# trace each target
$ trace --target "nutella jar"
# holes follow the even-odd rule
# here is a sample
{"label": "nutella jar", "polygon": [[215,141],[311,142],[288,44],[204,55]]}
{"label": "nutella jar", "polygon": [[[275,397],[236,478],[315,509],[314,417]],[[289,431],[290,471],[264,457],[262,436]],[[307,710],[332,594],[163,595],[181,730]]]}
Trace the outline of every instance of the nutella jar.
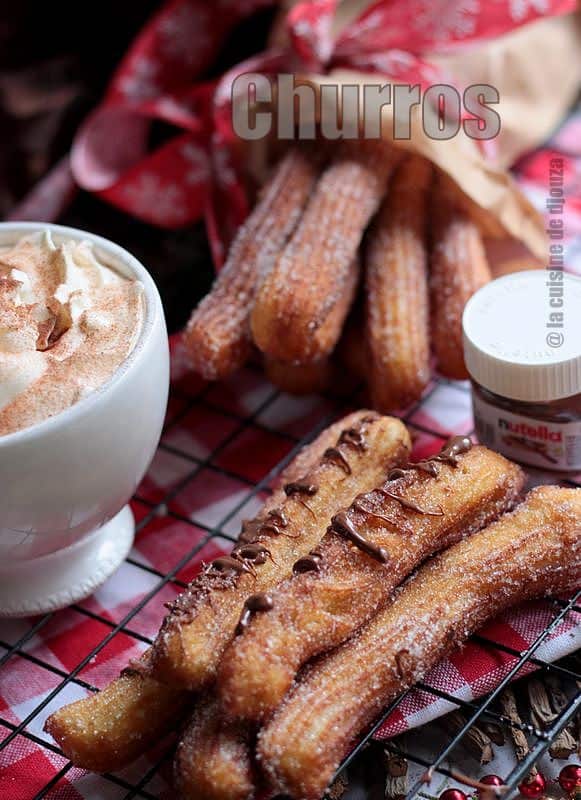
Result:
{"label": "nutella jar", "polygon": [[581,279],[559,270],[533,270],[508,275],[493,281],[478,291],[467,303],[463,317],[464,352],[466,365],[471,378],[473,408],[476,432],[481,442],[514,460],[549,470],[581,472]]}

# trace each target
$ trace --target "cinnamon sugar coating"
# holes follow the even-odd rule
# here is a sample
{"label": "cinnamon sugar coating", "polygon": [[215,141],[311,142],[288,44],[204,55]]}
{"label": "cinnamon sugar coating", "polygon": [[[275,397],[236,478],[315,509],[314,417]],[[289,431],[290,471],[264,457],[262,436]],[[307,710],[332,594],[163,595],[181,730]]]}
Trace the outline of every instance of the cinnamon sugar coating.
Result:
{"label": "cinnamon sugar coating", "polygon": [[[248,531],[243,530],[242,544],[259,543],[268,550],[268,557],[259,563],[244,560],[236,547],[231,557],[234,563],[221,564],[218,572],[211,564],[173,604],[154,645],[153,660],[154,673],[160,680],[194,690],[204,687],[214,679],[222,654],[233,637],[247,596],[267,590],[291,573],[294,562],[316,546],[325,533],[330,517],[343,506],[349,504],[358,493],[369,490],[384,478],[388,469],[406,459],[410,446],[409,435],[400,420],[363,412],[331,443],[349,453],[353,473],[347,476],[335,460],[324,458],[299,481],[285,485],[285,498],[280,502],[278,497],[270,502]],[[356,447],[347,440],[348,431],[362,443]]]}
{"label": "cinnamon sugar coating", "polygon": [[345,143],[336,149],[333,159],[321,176],[292,237],[259,287],[252,312],[251,325],[254,342],[265,354],[279,361],[302,363],[320,360],[331,352],[337,341],[348,308],[341,315],[341,325],[335,325],[325,332],[325,326],[341,304],[352,263],[367,225],[380,204],[388,178],[398,158],[396,152],[383,143],[358,141]]}
{"label": "cinnamon sugar coating", "polygon": [[411,469],[395,469],[385,483],[357,497],[350,507],[333,518],[328,532],[316,549],[315,558],[298,560],[293,575],[271,592],[273,608],[252,620],[243,634],[235,639],[225,653],[218,676],[218,688],[225,708],[230,715],[257,721],[271,713],[283,698],[301,666],[313,657],[338,645],[372,617],[388,600],[393,589],[425,558],[480,529],[514,505],[524,485],[524,476],[520,468],[484,447],[476,446],[450,460],[424,462]]}
{"label": "cinnamon sugar coating", "polygon": [[431,295],[431,327],[433,347],[439,371],[448,378],[465,379],[469,377],[464,363],[462,337],[462,316],[465,304],[476,291],[492,279],[479,227],[460,207],[457,197],[458,189],[450,184],[449,180],[439,175],[432,198],[432,231],[430,291]]}
{"label": "cinnamon sugar coating", "polygon": [[[139,662],[97,694],[62,708],[49,717],[45,727],[76,766],[97,771],[115,770],[129,763],[178,724],[191,707],[193,696],[174,685],[161,684],[151,673],[152,650],[148,650]],[[348,415],[329,426],[311,443],[305,446],[285,468],[279,478],[279,486],[268,500],[258,519],[246,523],[241,537],[244,547],[250,547],[263,537],[268,541],[273,535],[273,527],[285,521],[274,513],[286,498],[283,486],[298,482],[317,465],[329,447],[335,445],[342,432],[368,420],[377,425],[379,417],[371,411],[359,411]],[[391,440],[383,451],[384,463],[378,455],[377,474],[381,478],[390,465],[405,458],[409,450],[409,437],[398,421],[394,421],[397,431],[404,439]],[[250,590],[245,593],[233,593],[232,601],[238,603],[230,615],[231,627],[227,636],[231,638],[247,595],[254,591],[254,583],[250,581]],[[228,589],[221,599],[227,603],[233,582],[227,574],[219,573],[214,576],[216,592],[225,585]],[[301,555],[307,552],[311,545],[302,544],[300,539],[285,539]],[[212,602],[204,591],[201,603],[207,608]],[[212,629],[208,629],[208,648],[212,646]],[[290,505],[300,504],[296,498],[288,501]],[[385,433],[384,423],[376,434]]]}
{"label": "cinnamon sugar coating", "polygon": [[420,569],[396,594],[392,602],[345,644],[307,671],[259,735],[258,758],[275,791],[303,800],[315,800],[320,797],[354,738],[387,704],[424,675],[486,621],[507,608],[530,598],[577,588],[581,579],[581,489],[540,487],[532,491],[521,505],[480,532],[452,547]]}
{"label": "cinnamon sugar coating", "polygon": [[[333,367],[331,359],[325,356],[319,360],[302,363],[290,363],[276,360],[266,355],[264,359],[265,374],[274,385],[286,392],[299,395],[323,391],[331,382],[333,375]],[[341,296],[324,324],[312,335],[318,347],[325,352],[330,352],[339,338],[346,317],[353,302],[357,289],[360,272],[359,260],[355,258],[350,265]]]}
{"label": "cinnamon sugar coating", "polygon": [[98,693],[64,706],[49,717],[45,724],[45,729],[55,740],[69,759],[78,767],[97,772],[102,772],[120,769],[143,753],[173,727],[177,726],[192,705],[193,699],[187,692],[160,684],[148,675],[148,650],[134,667],[129,669]]}
{"label": "cinnamon sugar coating", "polygon": [[430,364],[427,226],[428,210],[428,192],[431,183],[432,169],[429,161],[417,156],[410,156],[400,164],[389,184],[387,195],[372,226],[365,252],[366,325],[370,359],[368,376],[373,406],[383,413],[406,407],[419,400],[430,378]]}
{"label": "cinnamon sugar coating", "polygon": [[175,785],[183,800],[246,800],[254,794],[255,777],[251,756],[251,731],[245,724],[226,722],[216,699],[210,698],[201,701],[196,707],[182,734],[176,753],[174,764]]}
{"label": "cinnamon sugar coating", "polygon": [[231,247],[227,261],[218,275],[210,292],[194,310],[185,331],[184,340],[192,368],[205,378],[212,380],[226,377],[245,363],[251,349],[249,317],[258,282],[269,270],[296,226],[318,176],[321,159],[306,149],[294,148],[282,159],[249,217],[239,230]]}

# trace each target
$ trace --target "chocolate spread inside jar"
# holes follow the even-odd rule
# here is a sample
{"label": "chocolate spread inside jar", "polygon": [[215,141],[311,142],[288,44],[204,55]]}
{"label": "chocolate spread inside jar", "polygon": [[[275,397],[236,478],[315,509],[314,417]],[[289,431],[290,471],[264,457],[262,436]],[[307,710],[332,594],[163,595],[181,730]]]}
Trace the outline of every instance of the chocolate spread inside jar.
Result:
{"label": "chocolate spread inside jar", "polygon": [[476,432],[481,442],[514,460],[548,470],[572,472],[581,471],[581,279],[556,269],[521,272],[499,278],[478,291],[466,305],[463,320],[465,361],[472,382],[472,399]]}

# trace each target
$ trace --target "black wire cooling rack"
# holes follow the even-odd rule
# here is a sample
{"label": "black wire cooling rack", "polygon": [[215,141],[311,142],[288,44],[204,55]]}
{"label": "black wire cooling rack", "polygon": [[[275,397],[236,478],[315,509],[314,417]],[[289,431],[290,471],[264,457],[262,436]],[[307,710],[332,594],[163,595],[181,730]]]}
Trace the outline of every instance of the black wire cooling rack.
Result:
{"label": "black wire cooling rack", "polygon": [[[464,710],[467,720],[458,732],[444,741],[436,756],[428,761],[412,751],[387,742],[386,749],[391,753],[401,757],[425,769],[428,776],[435,772],[452,779],[458,779],[458,774],[446,768],[443,764],[462,742],[469,730],[482,721],[489,721],[497,724],[519,728],[529,740],[530,750],[524,759],[516,764],[510,774],[501,776],[509,790],[501,796],[509,800],[518,794],[518,785],[529,776],[531,769],[548,749],[557,736],[576,716],[581,709],[581,673],[577,667],[571,667],[565,658],[562,663],[549,663],[535,656],[535,652],[571,611],[581,612],[578,602],[581,597],[581,590],[567,600],[554,599],[555,610],[552,620],[525,651],[520,652],[478,634],[471,638],[482,644],[513,656],[517,659],[507,674],[492,692],[476,701],[465,701],[422,682],[416,683],[416,688],[447,701]],[[542,730],[527,722],[516,722],[495,709],[495,702],[510,683],[527,665],[532,665],[541,673],[551,673],[559,677],[574,690],[569,702],[556,718],[551,726]],[[346,768],[359,754],[383,723],[402,701],[407,692],[398,698],[388,707],[342,764],[340,771]],[[408,800],[419,794],[426,783],[423,777],[413,784],[407,795]]]}
{"label": "black wire cooling rack", "polygon": [[[249,414],[226,408],[214,399],[212,386],[182,387],[178,384],[172,391],[172,397],[179,401],[180,410],[166,425],[168,431],[196,407],[202,407],[229,418],[233,430],[205,458],[199,458],[179,452],[179,456],[189,458],[192,468],[159,502],[148,502],[138,496],[140,503],[148,506],[147,514],[137,524],[137,536],[157,515],[166,514],[203,532],[201,539],[181,556],[169,571],[162,572],[129,556],[127,563],[157,579],[154,586],[116,623],[80,604],[73,606],[75,612],[97,620],[109,629],[102,639],[82,656],[77,665],[68,672],[29,652],[26,647],[60,611],[32,620],[25,632],[15,642],[0,641],[0,689],[5,671],[14,657],[19,657],[53,674],[59,681],[17,724],[0,709],[0,733],[6,734],[0,742],[0,764],[3,752],[20,737],[44,751],[65,760],[62,752],[56,745],[33,733],[34,723],[42,712],[69,683],[88,691],[97,690],[80,675],[86,666],[120,633],[147,644],[153,640],[130,627],[136,615],[170,583],[179,588],[187,585],[177,577],[181,570],[217,537],[234,542],[234,537],[225,530],[247,504],[269,489],[271,482],[302,446],[339,415],[353,408],[358,391],[346,389],[344,394],[326,398],[325,411],[307,434],[298,436],[270,426],[261,421],[264,415],[282,396],[277,390],[267,387],[263,398]],[[526,722],[519,725],[531,742],[529,755],[508,774],[501,776],[509,786],[508,800],[516,794],[518,785],[528,774],[532,765],[542,756],[556,736],[581,710],[581,675],[572,664],[550,664],[537,657],[536,650],[568,613],[581,611],[579,592],[567,600],[555,600],[553,620],[525,652],[520,652],[480,636],[475,638],[481,643],[517,658],[511,670],[492,693],[477,701],[467,702],[423,683],[417,684],[423,691],[447,701],[462,709],[467,721],[456,735],[444,737],[437,755],[428,762],[410,747],[404,749],[397,743],[385,742],[386,749],[415,764],[445,776],[454,777],[447,767],[447,760],[471,727],[484,719],[507,725],[516,725],[496,709],[495,700],[511,680],[528,664],[544,672],[552,672],[575,689],[568,704],[547,730],[539,730]],[[168,510],[168,505],[204,468],[230,478],[232,473],[218,463],[220,454],[252,426],[285,439],[289,448],[285,457],[257,481],[234,476],[245,484],[246,489],[217,524],[210,526]],[[160,795],[151,788],[152,780],[171,758],[171,742],[144,773],[130,780],[124,775],[106,773],[99,779],[117,787],[119,800],[145,799],[159,800]],[[67,777],[74,768],[70,762],[65,762],[41,788],[35,786],[29,796],[7,794],[2,800],[67,800],[78,797],[101,797],[76,793]],[[435,378],[419,404],[402,417],[413,433],[427,435],[444,441],[448,434],[441,430],[433,430],[414,419],[415,413],[439,387],[445,386],[465,394],[468,390],[466,386]],[[390,705],[342,764],[342,770],[353,762],[383,722],[403,699],[404,695]],[[412,798],[423,790],[423,784],[417,782],[407,796]],[[176,449],[162,440],[160,448],[171,453]]]}

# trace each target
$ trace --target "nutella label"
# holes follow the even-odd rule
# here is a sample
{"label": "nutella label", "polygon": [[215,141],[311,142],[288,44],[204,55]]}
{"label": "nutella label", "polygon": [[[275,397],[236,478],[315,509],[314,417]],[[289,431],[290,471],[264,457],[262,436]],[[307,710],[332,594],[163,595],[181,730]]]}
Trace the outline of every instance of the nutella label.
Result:
{"label": "nutella label", "polygon": [[476,433],[482,443],[501,452],[511,459],[542,468],[552,470],[581,471],[581,422],[554,423],[508,412],[486,402],[473,393],[473,405]]}

